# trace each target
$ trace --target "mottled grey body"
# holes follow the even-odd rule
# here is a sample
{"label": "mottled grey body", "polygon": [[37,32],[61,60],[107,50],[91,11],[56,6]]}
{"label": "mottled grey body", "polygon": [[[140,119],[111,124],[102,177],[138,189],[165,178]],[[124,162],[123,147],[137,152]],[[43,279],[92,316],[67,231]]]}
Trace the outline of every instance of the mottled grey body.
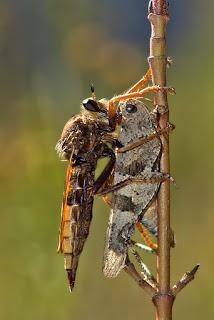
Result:
{"label": "mottled grey body", "polygon": [[[103,271],[105,276],[110,277],[116,277],[125,264],[128,248],[128,244],[131,237],[133,235],[135,223],[141,222],[151,231],[155,234],[157,232],[156,228],[157,224],[157,214],[155,209],[151,206],[159,187],[160,182],[154,183],[132,183],[118,190],[113,192],[112,199],[112,208],[107,231],[104,255],[104,260]],[[149,178],[159,175],[159,165],[162,145],[159,138],[157,137],[148,142],[123,153],[117,153],[116,157],[115,172],[113,186],[130,177],[140,176]],[[147,137],[154,133],[156,129],[154,116],[141,101],[131,99],[121,104],[122,120],[120,133],[118,139],[120,143],[124,146],[135,141],[140,138]]]}

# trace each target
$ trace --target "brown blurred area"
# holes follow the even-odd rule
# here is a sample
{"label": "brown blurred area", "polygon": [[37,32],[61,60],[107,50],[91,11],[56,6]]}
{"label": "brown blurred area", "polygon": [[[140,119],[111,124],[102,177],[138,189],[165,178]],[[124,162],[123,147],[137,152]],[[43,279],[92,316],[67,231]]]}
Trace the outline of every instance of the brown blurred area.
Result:
{"label": "brown blurred area", "polygon": [[[64,124],[71,115],[78,112],[81,101],[90,95],[89,82],[94,81],[97,96],[109,98],[124,91],[140,78],[146,70],[149,40],[149,24],[147,20],[147,3],[139,0],[133,2],[115,1],[33,0],[3,0],[0,4],[0,108],[1,112],[0,125],[1,158],[0,167],[1,182],[0,187],[1,210],[0,237],[0,315],[2,319],[40,319],[111,320],[154,319],[154,309],[148,298],[124,272],[115,280],[104,279],[101,268],[105,234],[109,210],[101,200],[96,201],[90,235],[81,257],[74,291],[70,294],[67,287],[67,281],[63,266],[63,257],[56,253],[61,202],[66,165],[58,160],[54,147]],[[198,0],[170,2],[171,21],[168,25],[168,53],[175,61],[168,71],[168,84],[176,87],[177,95],[170,98],[171,121],[177,126],[171,137],[171,173],[177,184],[177,188],[172,187],[172,226],[176,233],[177,246],[172,251],[172,284],[197,263],[202,263],[196,278],[179,296],[174,306],[174,319],[212,319],[214,314],[212,302],[214,291],[212,233],[214,223],[213,170],[214,157],[213,138],[214,100],[213,79],[213,67],[214,45],[210,34],[213,28],[211,15],[213,3],[209,0],[205,3]],[[154,265],[155,258],[145,254],[145,262],[149,265]],[[98,169],[103,167],[102,161]]]}

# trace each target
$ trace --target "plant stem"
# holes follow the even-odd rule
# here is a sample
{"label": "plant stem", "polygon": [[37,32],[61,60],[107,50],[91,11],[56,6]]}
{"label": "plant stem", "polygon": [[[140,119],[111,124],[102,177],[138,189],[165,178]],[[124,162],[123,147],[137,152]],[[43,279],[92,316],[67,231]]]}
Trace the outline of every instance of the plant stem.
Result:
{"label": "plant stem", "polygon": [[168,15],[168,1],[164,0],[152,0],[151,3],[150,13],[154,13],[158,15]]}
{"label": "plant stem", "polygon": [[[131,262],[127,260],[125,270],[138,284],[144,290],[153,295],[152,300],[156,308],[156,320],[171,320],[173,303],[178,293],[189,283],[193,280],[200,265],[196,265],[191,271],[186,272],[180,280],[171,288],[170,285],[170,247],[173,246],[172,235],[170,227],[170,180],[162,182],[157,198],[158,206],[158,235],[157,270],[157,285],[152,285],[141,277]],[[166,55],[166,27],[169,20],[168,11],[168,2],[164,0],[151,0],[149,6],[149,13],[148,18],[151,24],[150,55],[148,59],[151,71],[153,85],[159,86],[166,89],[166,68],[168,61]],[[154,103],[157,114],[158,124],[157,132],[161,133],[160,137],[162,144],[162,154],[160,164],[160,171],[164,173],[170,173],[169,146],[169,134],[170,130],[165,130],[170,127],[169,120],[169,111],[166,90],[159,90],[154,95]],[[139,144],[137,140],[135,146]]]}
{"label": "plant stem", "polygon": [[[158,195],[158,244],[157,267],[157,272],[158,290],[157,294],[153,296],[153,301],[156,307],[156,320],[172,320],[172,308],[174,297],[171,293],[170,286],[170,181],[164,181],[161,186]],[[152,72],[152,80],[154,85],[158,85],[162,87],[166,87],[166,67],[167,63],[166,52],[166,40],[165,36],[167,23],[169,19],[167,12],[167,5],[166,1],[156,0],[152,0],[150,8],[150,13],[148,17],[151,25],[150,51],[149,62]],[[159,120],[159,126],[161,130],[169,124],[169,112],[166,92],[157,92],[154,96],[154,104],[155,104]],[[161,172],[170,173],[169,150],[169,140],[168,135],[162,135],[161,137],[163,150],[160,167]]]}

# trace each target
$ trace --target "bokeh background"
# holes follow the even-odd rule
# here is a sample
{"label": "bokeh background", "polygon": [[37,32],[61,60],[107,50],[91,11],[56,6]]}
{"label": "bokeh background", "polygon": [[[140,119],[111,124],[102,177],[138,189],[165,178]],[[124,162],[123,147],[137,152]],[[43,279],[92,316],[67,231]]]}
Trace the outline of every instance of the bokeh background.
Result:
{"label": "bokeh background", "polygon": [[[71,295],[68,291],[66,277],[63,267],[63,257],[56,254],[61,201],[66,165],[58,160],[54,147],[64,124],[70,116],[77,112],[81,101],[89,95],[89,81],[94,81],[98,97],[108,97],[123,91],[137,81],[147,68],[147,62],[150,28],[147,18],[147,1],[79,0],[1,0],[0,5],[0,128],[1,150],[0,173],[1,177],[0,194],[1,207],[0,226],[0,319],[56,319],[67,320],[124,319],[154,319],[154,310],[149,298],[124,272],[115,280],[104,279],[101,269],[103,248],[109,210],[100,200],[96,200],[90,235],[80,260],[75,289]],[[214,261],[213,238],[214,213],[213,190],[214,179],[213,168],[214,159],[213,136],[214,102],[213,75],[214,62],[213,23],[213,2],[209,0],[205,2],[197,0],[181,1],[170,0],[171,21],[168,25],[168,54],[175,60],[168,72],[168,83],[176,87],[177,95],[170,98],[171,121],[176,124],[176,130],[171,136],[171,172],[177,183],[177,188],[172,187],[172,225],[176,232],[177,246],[172,252],[172,282],[176,282],[184,272],[200,262],[201,266],[196,279],[179,296],[174,306],[174,319],[212,319],[214,315],[213,296],[214,277],[213,268]],[[155,260],[145,255],[145,261],[153,265]]]}

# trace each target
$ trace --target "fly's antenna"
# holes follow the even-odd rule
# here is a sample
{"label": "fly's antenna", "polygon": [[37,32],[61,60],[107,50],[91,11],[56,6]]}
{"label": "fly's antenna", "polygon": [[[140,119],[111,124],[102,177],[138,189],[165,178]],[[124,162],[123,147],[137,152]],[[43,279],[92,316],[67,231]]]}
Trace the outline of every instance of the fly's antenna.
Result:
{"label": "fly's antenna", "polygon": [[96,97],[94,85],[93,83],[90,83],[90,88],[93,100],[96,100]]}

